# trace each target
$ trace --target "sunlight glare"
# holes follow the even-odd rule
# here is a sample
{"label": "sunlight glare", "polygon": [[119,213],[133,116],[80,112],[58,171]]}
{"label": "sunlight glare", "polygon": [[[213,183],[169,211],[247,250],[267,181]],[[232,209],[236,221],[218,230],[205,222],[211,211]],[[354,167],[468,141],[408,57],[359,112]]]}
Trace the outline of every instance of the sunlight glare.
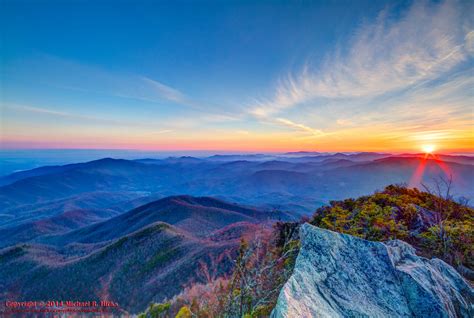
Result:
{"label": "sunlight glare", "polygon": [[430,144],[426,144],[428,145],[422,145],[422,151],[425,153],[429,154],[434,153],[432,152],[436,149],[434,145]]}

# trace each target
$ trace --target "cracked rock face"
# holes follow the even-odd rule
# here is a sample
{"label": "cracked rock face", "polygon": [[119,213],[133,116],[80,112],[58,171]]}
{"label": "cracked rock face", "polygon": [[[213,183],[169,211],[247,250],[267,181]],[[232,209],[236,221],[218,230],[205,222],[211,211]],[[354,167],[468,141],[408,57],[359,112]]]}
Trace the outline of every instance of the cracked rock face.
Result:
{"label": "cracked rock face", "polygon": [[281,291],[272,317],[419,317],[474,317],[474,289],[451,266],[438,259],[428,259],[417,256],[413,247],[406,243],[398,240],[383,243],[369,241],[315,227],[309,224],[303,224],[301,231],[302,246],[296,261],[294,272]]}

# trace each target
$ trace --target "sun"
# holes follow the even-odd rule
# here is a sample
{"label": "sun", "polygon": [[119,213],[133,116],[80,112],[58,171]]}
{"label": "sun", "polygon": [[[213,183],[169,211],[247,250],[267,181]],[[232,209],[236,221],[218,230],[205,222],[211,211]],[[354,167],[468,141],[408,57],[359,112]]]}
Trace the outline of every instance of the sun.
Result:
{"label": "sun", "polygon": [[422,147],[421,147],[423,152],[427,154],[432,154],[436,149],[436,147],[434,145],[430,144],[425,144],[427,145],[422,145]]}

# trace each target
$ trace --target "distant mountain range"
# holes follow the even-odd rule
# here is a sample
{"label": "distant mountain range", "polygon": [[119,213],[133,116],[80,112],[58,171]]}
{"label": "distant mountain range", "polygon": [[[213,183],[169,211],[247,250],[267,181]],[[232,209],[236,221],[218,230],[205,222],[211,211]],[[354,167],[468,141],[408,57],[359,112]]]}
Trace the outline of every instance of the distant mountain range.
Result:
{"label": "distant mountain range", "polygon": [[[206,158],[178,157],[159,159],[124,160],[108,158],[84,163],[46,167],[16,173],[0,178],[0,212],[9,220],[18,218],[18,210],[27,205],[35,205],[68,198],[89,193],[105,192],[145,198],[150,195],[155,198],[183,194],[199,196],[212,196],[239,203],[259,206],[272,209],[280,209],[298,214],[308,214],[329,200],[368,194],[389,184],[416,181],[415,186],[420,186],[420,181],[428,184],[440,176],[448,177],[452,175],[455,195],[474,198],[473,157],[440,155],[435,158],[419,154],[392,156],[388,154],[372,153],[346,153],[309,155],[304,154],[297,156],[281,155],[278,159],[264,160],[266,155],[223,155]],[[420,167],[424,168],[417,181],[413,177],[415,173],[420,174]]]}

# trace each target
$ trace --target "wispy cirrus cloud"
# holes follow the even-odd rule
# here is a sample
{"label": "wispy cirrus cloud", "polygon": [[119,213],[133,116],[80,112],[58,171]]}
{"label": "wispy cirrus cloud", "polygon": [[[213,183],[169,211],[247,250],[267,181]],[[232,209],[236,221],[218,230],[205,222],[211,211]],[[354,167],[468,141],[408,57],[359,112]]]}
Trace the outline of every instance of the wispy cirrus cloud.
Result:
{"label": "wispy cirrus cloud", "polygon": [[149,135],[157,136],[166,134],[183,132],[189,130],[196,130],[202,127],[203,123],[207,125],[212,124],[226,122],[231,122],[236,120],[233,116],[209,114],[199,116],[199,121],[194,118],[188,118],[174,119],[171,121],[161,121],[151,118],[149,120],[125,119],[116,120],[107,116],[92,115],[79,112],[75,110],[70,111],[66,109],[71,108],[64,105],[60,108],[48,106],[33,106],[20,104],[0,103],[0,110],[22,114],[30,116],[46,116],[50,118],[76,123],[87,124],[97,126],[101,126],[105,125],[125,128],[143,129]]}
{"label": "wispy cirrus cloud", "polygon": [[141,75],[131,74],[106,70],[102,68],[56,57],[44,54],[38,54],[33,58],[21,61],[17,64],[7,66],[6,71],[7,77],[32,82],[35,84],[45,84],[49,86],[76,91],[117,97],[162,104],[167,101],[188,106],[192,103],[186,95],[177,89],[151,78]]}
{"label": "wispy cirrus cloud", "polygon": [[16,111],[47,115],[57,117],[84,120],[97,122],[119,124],[123,124],[123,122],[91,116],[84,115],[62,111],[59,111],[41,107],[37,107],[24,105],[19,105],[3,104],[2,102],[2,108],[11,110]]}
{"label": "wispy cirrus cloud", "polygon": [[175,120],[179,120],[184,116],[189,116],[191,122],[198,118],[208,122],[223,122],[234,121],[242,117],[242,115],[228,110],[224,107],[207,102],[203,103],[194,99],[180,90],[150,77],[142,75],[108,70],[103,68],[45,54],[37,54],[33,57],[6,65],[5,72],[7,80],[19,81],[23,84],[28,83],[34,87],[40,86],[44,88],[46,93],[51,92],[58,94],[58,88],[64,90],[63,94],[69,99],[68,93],[74,91],[84,93],[86,99],[99,97],[114,98],[118,101],[117,105],[124,105],[124,108],[140,104],[132,102],[142,102],[139,107],[156,111],[157,117],[164,111],[171,113],[180,112],[181,116]]}
{"label": "wispy cirrus cloud", "polygon": [[313,109],[318,107],[322,100],[343,105],[348,111],[354,101],[361,100],[367,105],[371,99],[388,94],[398,93],[402,94],[404,90],[421,85],[438,85],[432,83],[443,78],[447,74],[456,70],[458,66],[472,58],[474,51],[474,35],[472,19],[469,19],[469,4],[450,1],[438,4],[418,1],[399,17],[395,17],[388,9],[380,13],[375,22],[360,27],[346,46],[338,48],[319,65],[315,66],[309,61],[300,72],[291,74],[282,79],[276,88],[273,97],[256,101],[250,107],[249,113],[259,119],[274,117],[295,107],[311,105]]}
{"label": "wispy cirrus cloud", "polygon": [[164,84],[151,79],[150,78],[142,76],[138,78],[145,83],[150,85],[157,93],[160,96],[168,100],[173,101],[178,103],[182,103],[186,102],[188,98],[181,92],[178,90],[168,86]]}
{"label": "wispy cirrus cloud", "polygon": [[118,120],[97,116],[85,115],[77,112],[61,111],[46,107],[41,107],[24,105],[10,104],[6,104],[2,103],[1,105],[2,109],[15,112],[26,113],[30,115],[33,114],[36,116],[43,115],[53,118],[58,118],[62,120],[70,120],[74,122],[85,122],[99,126],[108,125],[113,126],[142,128],[152,130],[154,134],[164,134],[173,132],[173,129],[164,129],[156,131],[157,124],[150,122],[138,122],[123,120]]}
{"label": "wispy cirrus cloud", "polygon": [[297,130],[316,136],[321,136],[326,135],[322,130],[314,129],[310,127],[303,124],[297,123],[285,118],[277,118],[276,117],[275,122],[291,128]]}
{"label": "wispy cirrus cloud", "polygon": [[168,129],[162,129],[164,130],[155,131],[150,134],[155,135],[159,135],[168,134],[174,132],[174,130]]}

